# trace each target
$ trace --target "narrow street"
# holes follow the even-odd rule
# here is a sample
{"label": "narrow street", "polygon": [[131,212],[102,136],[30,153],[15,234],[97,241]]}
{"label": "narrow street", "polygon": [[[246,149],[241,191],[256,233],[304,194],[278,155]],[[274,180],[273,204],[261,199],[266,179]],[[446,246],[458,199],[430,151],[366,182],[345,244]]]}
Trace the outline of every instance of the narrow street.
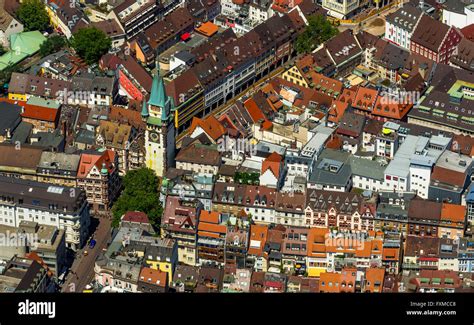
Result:
{"label": "narrow street", "polygon": [[[62,292],[82,292],[85,288],[94,278],[94,264],[98,256],[107,245],[108,240],[110,239],[111,221],[108,217],[98,217],[100,218],[95,218],[99,223],[93,237],[96,241],[95,247],[91,249],[89,243],[76,253],[76,258],[62,287]],[[84,255],[84,251],[88,251],[88,255]]]}

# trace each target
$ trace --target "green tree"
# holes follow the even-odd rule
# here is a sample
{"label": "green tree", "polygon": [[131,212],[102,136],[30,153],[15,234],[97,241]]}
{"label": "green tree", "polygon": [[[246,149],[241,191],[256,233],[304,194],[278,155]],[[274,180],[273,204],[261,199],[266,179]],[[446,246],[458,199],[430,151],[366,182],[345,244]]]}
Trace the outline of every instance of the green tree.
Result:
{"label": "green tree", "polygon": [[308,24],[304,32],[298,36],[295,46],[298,53],[309,53],[322,43],[326,41],[334,36],[338,34],[338,29],[332,26],[332,25],[324,16],[320,15],[317,15],[308,17]]}
{"label": "green tree", "polygon": [[108,52],[111,46],[111,41],[104,32],[94,27],[93,27],[79,29],[76,33],[74,33],[71,39],[71,45],[75,50],[79,56],[83,59],[89,64],[97,63],[102,56]]}
{"label": "green tree", "polygon": [[152,170],[148,168],[143,168],[131,171],[126,174],[123,180],[124,189],[121,195],[115,203],[112,209],[114,219],[112,224],[115,228],[119,225],[121,217],[128,211],[140,211],[145,213],[148,215],[150,222],[155,228],[159,227],[163,210],[159,197],[158,184],[158,178]]}
{"label": "green tree", "polygon": [[18,18],[23,24],[26,30],[29,31],[35,30],[44,31],[50,26],[50,19],[45,7],[45,4],[40,0],[24,0],[21,4],[17,12]]}
{"label": "green tree", "polygon": [[41,44],[39,54],[40,52],[41,57],[44,57],[60,50],[65,47],[66,43],[66,39],[64,37],[57,35],[53,35],[47,39]]}

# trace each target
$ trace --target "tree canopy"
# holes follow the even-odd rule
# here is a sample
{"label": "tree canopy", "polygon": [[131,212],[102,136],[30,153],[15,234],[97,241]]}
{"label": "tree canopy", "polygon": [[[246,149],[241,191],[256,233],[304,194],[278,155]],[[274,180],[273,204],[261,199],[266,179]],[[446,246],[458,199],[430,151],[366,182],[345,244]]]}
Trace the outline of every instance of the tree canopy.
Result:
{"label": "tree canopy", "polygon": [[308,53],[314,50],[318,46],[329,39],[338,34],[338,29],[331,25],[331,24],[324,16],[320,15],[317,15],[308,17],[308,24],[304,32],[300,35],[298,37],[296,41],[296,49],[298,53]]}
{"label": "tree canopy", "polygon": [[74,33],[71,39],[71,45],[75,50],[80,57],[85,60],[87,64],[97,63],[102,56],[108,52],[111,46],[111,41],[104,32],[94,27],[90,27],[86,28],[83,28]]}
{"label": "tree canopy", "polygon": [[152,170],[148,168],[141,168],[141,169],[130,171],[126,174],[123,180],[124,189],[121,195],[115,203],[112,209],[112,212],[114,217],[113,226],[117,227],[123,214],[124,214],[128,211],[140,211],[146,213],[148,216],[151,224],[155,227],[159,227],[163,210],[160,200],[159,202],[158,178]]}
{"label": "tree canopy", "polygon": [[17,12],[19,20],[24,24],[25,30],[30,31],[37,30],[41,31],[45,31],[50,25],[50,19],[45,7],[45,4],[40,0],[24,0],[21,4]]}
{"label": "tree canopy", "polygon": [[53,35],[47,39],[41,44],[39,52],[42,58],[43,57],[44,57],[51,54],[56,52],[62,49],[67,43],[65,38],[61,36],[57,35]]}

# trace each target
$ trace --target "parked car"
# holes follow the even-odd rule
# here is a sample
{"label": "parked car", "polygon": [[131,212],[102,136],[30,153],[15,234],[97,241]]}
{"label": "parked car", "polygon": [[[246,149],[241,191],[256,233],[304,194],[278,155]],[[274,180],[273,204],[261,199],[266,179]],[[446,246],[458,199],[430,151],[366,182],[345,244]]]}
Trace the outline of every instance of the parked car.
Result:
{"label": "parked car", "polygon": [[92,239],[89,244],[90,249],[93,249],[94,248],[96,244],[96,240]]}

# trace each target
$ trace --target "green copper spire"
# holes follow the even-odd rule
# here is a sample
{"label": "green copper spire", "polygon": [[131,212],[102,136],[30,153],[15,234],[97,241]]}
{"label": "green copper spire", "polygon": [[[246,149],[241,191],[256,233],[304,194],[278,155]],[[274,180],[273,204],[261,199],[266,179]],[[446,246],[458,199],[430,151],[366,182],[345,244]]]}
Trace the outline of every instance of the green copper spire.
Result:
{"label": "green copper spire", "polygon": [[105,163],[103,163],[102,166],[101,173],[102,175],[106,175],[108,174],[108,170]]}
{"label": "green copper spire", "polygon": [[159,71],[159,67],[157,67],[157,72],[154,77],[153,79],[150,97],[148,104],[162,108],[165,107],[167,97],[166,95],[165,86],[162,78],[160,75]]}
{"label": "green copper spire", "polygon": [[146,100],[144,98],[143,100],[142,108],[141,112],[141,116],[144,117],[144,118],[149,116],[149,114]]}

